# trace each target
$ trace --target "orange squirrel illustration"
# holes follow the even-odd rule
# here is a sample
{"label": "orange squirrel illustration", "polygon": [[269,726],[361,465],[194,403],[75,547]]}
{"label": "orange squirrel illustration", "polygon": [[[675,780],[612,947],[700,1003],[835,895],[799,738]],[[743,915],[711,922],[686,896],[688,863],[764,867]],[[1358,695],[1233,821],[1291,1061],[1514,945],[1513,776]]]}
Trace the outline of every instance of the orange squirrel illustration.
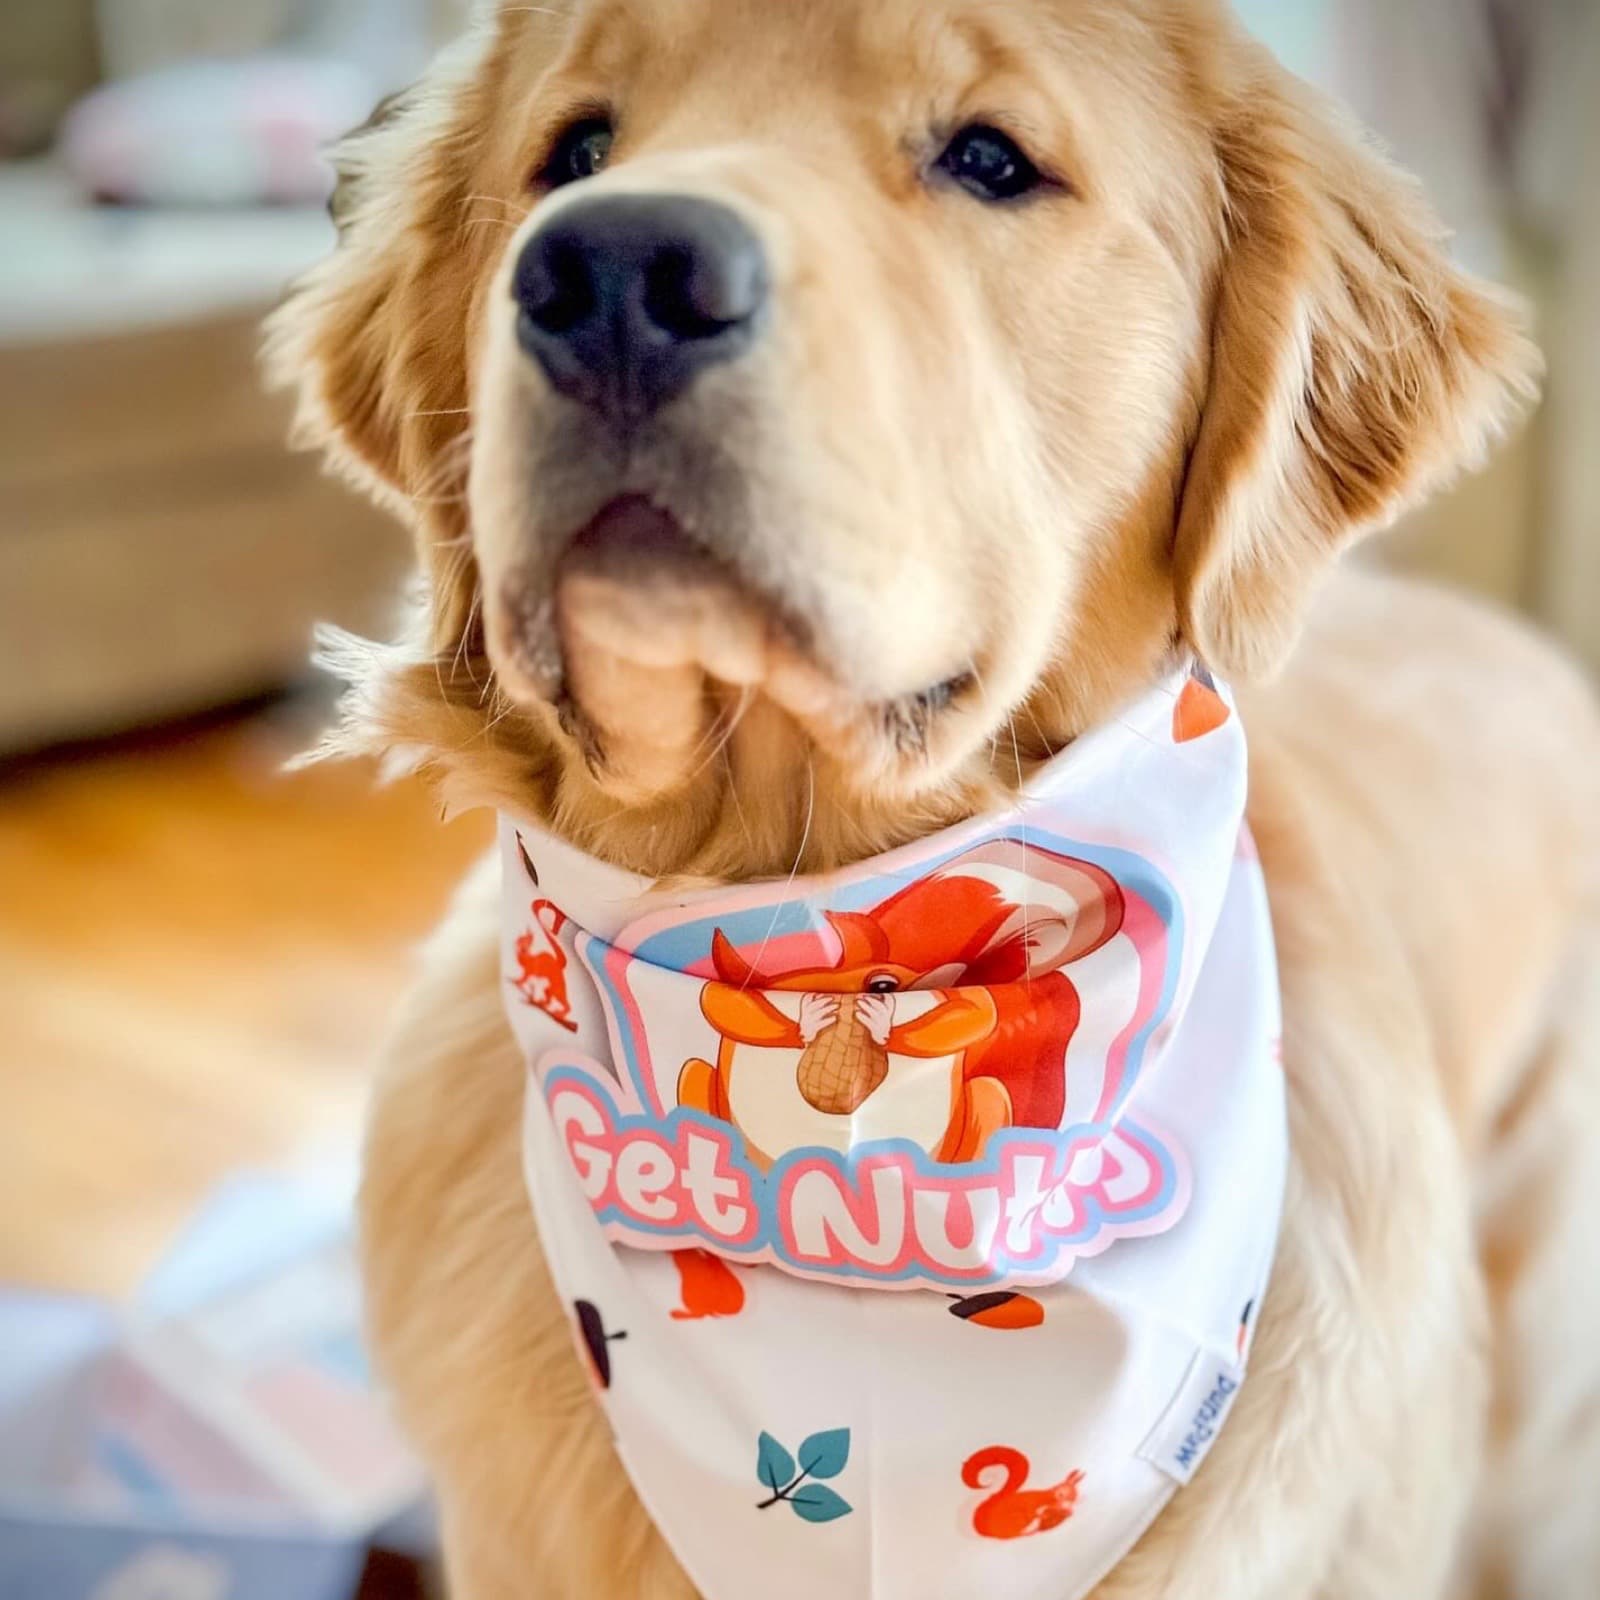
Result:
{"label": "orange squirrel illustration", "polygon": [[681,1321],[731,1317],[739,1314],[745,1306],[745,1289],[739,1278],[722,1259],[704,1250],[688,1249],[671,1252],[680,1276],[682,1306],[671,1311],[671,1319]]}
{"label": "orange squirrel illustration", "polygon": [[[509,981],[527,1004],[537,1008],[570,1032],[577,1032],[577,1023],[572,1017],[567,985],[568,957],[558,938],[570,919],[551,901],[543,897],[535,899],[528,910],[532,925],[519,936],[514,947],[519,976]],[[531,886],[538,892],[541,880],[520,834],[516,840],[519,859]]]}
{"label": "orange squirrel illustration", "polygon": [[539,1009],[569,1031],[577,1032],[577,1023],[572,1019],[567,987],[567,958],[558,937],[569,919],[548,899],[538,899],[529,908],[533,926],[519,936],[514,950],[520,974],[512,983],[526,1003]]}
{"label": "orange squirrel illustration", "polygon": [[[915,1139],[942,1163],[978,1160],[991,1135],[1007,1126],[1056,1129],[1065,1113],[1064,1052],[1081,1016],[1077,988],[1061,969],[1106,945],[1122,928],[1125,901],[1113,878],[1096,866],[1007,839],[977,847],[866,912],[826,913],[840,950],[832,966],[771,973],[759,972],[718,929],[711,952],[716,976],[702,990],[701,1011],[721,1038],[715,1061],[691,1058],[678,1076],[679,1104],[741,1127],[751,1160],[768,1166],[789,1149],[817,1143],[832,1117],[841,1123],[840,1147],[854,1143],[857,1124],[873,1136]],[[797,1016],[779,1008],[773,994],[797,994]],[[926,1063],[950,1064],[942,1080]],[[927,997],[921,1005],[903,1004],[911,993]]]}
{"label": "orange squirrel illustration", "polygon": [[1041,1534],[1061,1526],[1073,1516],[1084,1474],[1076,1470],[1060,1483],[1042,1490],[1029,1490],[1024,1487],[1032,1470],[1028,1458],[1016,1449],[992,1447],[973,1454],[963,1466],[962,1477],[969,1489],[986,1489],[985,1477],[996,1467],[1004,1472],[1003,1484],[977,1507],[972,1518],[975,1531],[984,1538],[1010,1540]]}

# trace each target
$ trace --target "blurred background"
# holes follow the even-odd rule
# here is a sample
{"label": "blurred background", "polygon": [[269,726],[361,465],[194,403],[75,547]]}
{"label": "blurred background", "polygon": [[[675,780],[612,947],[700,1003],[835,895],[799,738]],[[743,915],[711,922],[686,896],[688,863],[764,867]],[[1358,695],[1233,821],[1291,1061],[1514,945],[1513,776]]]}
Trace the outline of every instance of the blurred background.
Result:
{"label": "blurred background", "polygon": [[[488,835],[482,818],[440,827],[429,796],[403,786],[373,794],[368,772],[338,768],[282,777],[281,763],[307,742],[327,702],[306,680],[307,639],[315,619],[381,632],[410,554],[402,531],[283,448],[284,410],[260,393],[253,359],[259,321],[291,278],[332,244],[319,148],[411,76],[462,20],[463,0],[6,0],[0,15],[0,1273],[39,1317],[47,1295],[126,1305],[230,1173],[348,1174],[373,1047],[406,976],[408,951]],[[1345,98],[1428,183],[1469,264],[1513,284],[1534,301],[1553,371],[1542,412],[1492,468],[1387,541],[1380,558],[1440,575],[1535,616],[1600,668],[1600,7],[1595,0],[1244,0],[1245,17],[1295,69]],[[95,1600],[241,1600],[255,1592],[170,1555],[167,1565]],[[13,1494],[0,1443],[0,1577]],[[40,1597],[73,1600],[72,1586],[50,1578]]]}

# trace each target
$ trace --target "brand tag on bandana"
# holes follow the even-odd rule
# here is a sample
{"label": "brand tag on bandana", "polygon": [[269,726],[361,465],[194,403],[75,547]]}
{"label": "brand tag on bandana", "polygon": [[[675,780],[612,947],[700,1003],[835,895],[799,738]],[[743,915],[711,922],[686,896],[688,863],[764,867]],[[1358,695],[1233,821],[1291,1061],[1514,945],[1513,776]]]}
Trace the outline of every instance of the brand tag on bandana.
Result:
{"label": "brand tag on bandana", "polygon": [[1243,1380],[1242,1369],[1203,1350],[1197,1354],[1181,1389],[1141,1449],[1140,1456],[1184,1486],[1188,1484],[1204,1461],[1228,1417]]}

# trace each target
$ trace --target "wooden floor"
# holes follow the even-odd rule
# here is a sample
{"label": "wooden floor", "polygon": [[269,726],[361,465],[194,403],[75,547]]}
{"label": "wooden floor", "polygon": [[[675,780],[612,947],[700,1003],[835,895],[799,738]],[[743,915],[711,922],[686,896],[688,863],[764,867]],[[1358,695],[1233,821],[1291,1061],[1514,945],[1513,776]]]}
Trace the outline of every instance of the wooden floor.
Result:
{"label": "wooden floor", "polygon": [[376,791],[366,770],[333,766],[286,778],[277,769],[308,737],[304,718],[277,711],[88,754],[31,762],[0,775],[0,1279],[74,1291],[120,1294],[132,1289],[215,1182],[240,1166],[289,1165],[354,1145],[374,1046],[407,978],[411,951],[491,832],[483,816],[441,827],[431,798],[416,785]]}

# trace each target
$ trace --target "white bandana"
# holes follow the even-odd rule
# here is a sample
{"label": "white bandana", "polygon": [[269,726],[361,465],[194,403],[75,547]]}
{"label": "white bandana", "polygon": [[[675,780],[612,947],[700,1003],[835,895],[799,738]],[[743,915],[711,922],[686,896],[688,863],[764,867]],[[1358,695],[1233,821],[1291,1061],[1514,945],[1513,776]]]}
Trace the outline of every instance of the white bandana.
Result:
{"label": "white bandana", "polygon": [[1261,874],[1244,824],[1245,738],[1227,695],[1200,671],[1163,687],[1041,769],[1015,807],[827,877],[675,895],[581,855],[530,825],[503,820],[507,1007],[529,1063],[524,1165],[545,1251],[603,1395],[620,1456],[650,1514],[706,1600],[972,1600],[1077,1600],[1120,1561],[1205,1456],[1237,1393],[1277,1239],[1287,1155],[1274,949]]}

